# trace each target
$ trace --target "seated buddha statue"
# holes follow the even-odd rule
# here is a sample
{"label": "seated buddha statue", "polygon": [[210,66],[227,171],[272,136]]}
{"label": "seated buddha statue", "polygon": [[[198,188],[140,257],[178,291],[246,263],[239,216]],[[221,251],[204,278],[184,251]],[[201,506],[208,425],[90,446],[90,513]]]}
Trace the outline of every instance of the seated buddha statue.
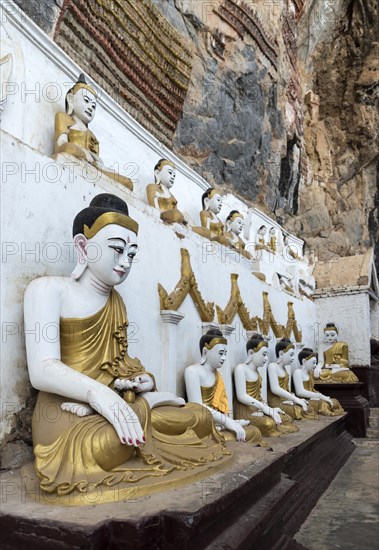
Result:
{"label": "seated buddha statue", "polygon": [[296,246],[292,245],[289,240],[288,235],[285,235],[283,240],[284,248],[284,254],[287,255],[287,259],[288,259],[292,258],[293,260],[302,261],[303,259],[301,255],[299,255]]}
{"label": "seated buddha statue", "polygon": [[154,172],[155,183],[149,184],[146,188],[147,197],[149,205],[154,207],[161,211],[160,218],[167,223],[172,223],[176,222],[184,224],[188,224],[182,213],[177,208],[177,201],[170,191],[171,187],[174,185],[176,174],[176,169],[174,163],[166,159],[162,159],[155,165]]}
{"label": "seated buddha statue", "polygon": [[[61,504],[77,502],[80,496],[100,489],[98,503],[147,494],[159,483],[164,486],[179,484],[189,479],[193,471],[199,472],[226,460],[229,455],[223,437],[215,428],[211,414],[198,404],[184,405],[184,400],[170,393],[156,391],[154,376],[147,372],[138,359],[129,357],[127,334],[128,321],[123,300],[114,287],[124,282],[130,271],[137,249],[138,223],[130,217],[126,202],[111,194],[100,194],[93,199],[89,207],[78,213],[73,224],[74,244],[78,254],[78,262],[71,277],[41,277],[29,284],[25,296],[25,321],[27,358],[31,383],[39,392],[32,425],[36,469],[42,494],[53,493]],[[37,339],[29,332],[37,326],[59,326],[58,337],[53,340]]]}
{"label": "seated buddha statue", "polygon": [[264,224],[259,229],[256,236],[255,241],[255,250],[265,250],[269,251],[271,250],[269,245],[266,240],[267,228]]}
{"label": "seated buddha statue", "polygon": [[252,258],[248,251],[245,250],[246,244],[240,236],[243,229],[244,221],[243,216],[236,210],[232,210],[229,214],[227,218],[225,223],[225,227],[224,238],[229,240],[228,247],[235,249],[239,253],[248,259]]}
{"label": "seated buddha statue", "polygon": [[229,240],[224,237],[224,225],[217,215],[220,213],[222,206],[222,195],[220,190],[215,188],[209,188],[202,196],[202,204],[203,208],[200,214],[201,227],[192,227],[192,230],[198,234],[208,239],[228,246]]}
{"label": "seated buddha statue", "polygon": [[317,354],[310,348],[303,348],[298,356],[299,368],[295,369],[293,376],[293,382],[295,393],[298,397],[309,400],[310,407],[318,414],[326,416],[339,416],[344,414],[344,410],[337,399],[326,396],[319,392],[315,391],[314,386],[314,370],[317,364]]}
{"label": "seated buddha statue", "polygon": [[348,344],[346,342],[338,341],[338,329],[335,323],[331,322],[325,325],[324,330],[324,344],[320,346],[319,355],[319,363],[315,369],[314,374],[317,383],[323,382],[340,383],[354,383],[359,382],[358,378],[349,368]]}
{"label": "seated buddha statue", "polygon": [[260,430],[256,426],[252,426],[249,420],[234,420],[229,413],[229,404],[223,380],[218,371],[224,363],[227,351],[227,341],[218,329],[210,329],[200,340],[200,347],[201,359],[199,363],[190,366],[185,369],[185,382],[188,401],[202,404],[204,408],[211,412],[216,426],[221,430],[226,440],[248,441],[265,446]]}
{"label": "seated buddha statue", "polygon": [[298,431],[298,428],[292,424],[292,418],[286,414],[280,407],[270,407],[262,397],[262,378],[257,369],[264,367],[268,360],[268,343],[260,334],[254,334],[248,341],[246,345],[247,357],[246,361],[236,366],[234,370],[235,399],[234,400],[234,417],[238,419],[243,419],[250,420],[251,424],[259,428],[263,436],[279,436],[285,433],[294,432]]}
{"label": "seated buddha statue", "polygon": [[277,360],[268,365],[268,378],[269,382],[268,397],[268,404],[272,407],[279,407],[294,420],[300,420],[305,418],[312,419],[317,418],[313,410],[308,412],[308,405],[306,400],[298,397],[290,391],[290,377],[287,368],[290,369],[295,360],[295,352],[293,343],[288,338],[282,338],[276,345],[275,349]]}
{"label": "seated buddha statue", "polygon": [[87,127],[94,118],[97,106],[97,94],[93,87],[87,84],[85,77],[82,73],[76,84],[70,89],[66,95],[65,106],[65,113],[59,111],[55,117],[55,139],[54,158],[63,153],[70,155],[80,160],[86,161],[92,165],[100,172],[111,179],[120,183],[133,191],[133,184],[130,179],[115,172],[105,167],[103,162],[99,156],[99,142],[94,133]]}

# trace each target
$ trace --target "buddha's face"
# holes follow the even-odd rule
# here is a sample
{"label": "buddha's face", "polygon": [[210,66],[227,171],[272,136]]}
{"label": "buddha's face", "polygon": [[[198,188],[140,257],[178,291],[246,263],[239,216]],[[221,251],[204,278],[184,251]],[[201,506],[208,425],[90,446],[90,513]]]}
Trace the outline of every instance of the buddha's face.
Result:
{"label": "buddha's face", "polygon": [[87,261],[87,265],[92,274],[103,283],[112,287],[121,283],[126,279],[131,269],[133,260],[137,251],[137,244],[136,235],[131,231],[119,225],[111,224],[101,229],[92,239],[87,239],[84,248]]}
{"label": "buddha's face", "polygon": [[174,167],[170,165],[164,165],[162,169],[157,173],[158,178],[157,178],[160,184],[163,185],[169,189],[170,188],[174,185],[176,175],[176,171]]}
{"label": "buddha's face", "polygon": [[307,360],[303,360],[303,364],[302,362],[303,367],[309,372],[313,371],[317,365],[317,358],[315,357],[310,358],[312,359]]}
{"label": "buddha's face", "polygon": [[206,361],[211,368],[216,370],[222,367],[225,361],[227,352],[227,345],[223,344],[218,344],[208,351],[205,347],[204,350]]}
{"label": "buddha's face", "polygon": [[334,343],[336,340],[337,342],[337,332],[334,330],[326,330],[324,334],[324,341],[327,343]]}
{"label": "buddha's face", "polygon": [[208,198],[206,203],[207,209],[217,215],[221,210],[222,206],[222,199],[221,195],[216,193],[216,194],[212,196],[213,197],[209,199]]}
{"label": "buddha's face", "polygon": [[285,352],[282,352],[281,358],[284,365],[290,365],[294,363],[295,357],[295,350],[292,348]]}
{"label": "buddha's face", "polygon": [[270,236],[275,236],[275,229],[273,228],[271,228],[269,232]]}
{"label": "buddha's face", "polygon": [[242,231],[244,223],[244,221],[242,217],[238,217],[234,219],[230,225],[230,231],[236,234],[236,235],[240,235],[240,234]]}
{"label": "buddha's face", "polygon": [[260,228],[259,231],[259,235],[264,236],[265,236],[267,232],[267,228],[264,226]]}
{"label": "buddha's face", "polygon": [[258,351],[254,352],[253,350],[249,350],[249,353],[253,354],[252,355],[252,361],[254,365],[258,368],[263,367],[265,366],[268,360],[268,349],[267,347],[263,347],[258,350]]}
{"label": "buddha's face", "polygon": [[84,88],[80,88],[74,95],[69,94],[68,101],[72,114],[80,120],[87,126],[94,118],[97,105],[97,101],[96,97],[93,93],[88,90]]}

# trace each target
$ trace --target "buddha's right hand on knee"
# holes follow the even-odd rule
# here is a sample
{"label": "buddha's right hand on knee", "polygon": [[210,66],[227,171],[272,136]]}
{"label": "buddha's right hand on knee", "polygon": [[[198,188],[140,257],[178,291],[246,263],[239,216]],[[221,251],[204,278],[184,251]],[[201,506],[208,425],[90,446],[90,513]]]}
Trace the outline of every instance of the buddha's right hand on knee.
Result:
{"label": "buddha's right hand on knee", "polygon": [[88,391],[87,396],[88,402],[94,410],[103,416],[114,428],[121,442],[127,445],[139,446],[146,441],[141,425],[137,416],[129,405],[115,392],[106,386],[102,386],[98,391],[94,390]]}

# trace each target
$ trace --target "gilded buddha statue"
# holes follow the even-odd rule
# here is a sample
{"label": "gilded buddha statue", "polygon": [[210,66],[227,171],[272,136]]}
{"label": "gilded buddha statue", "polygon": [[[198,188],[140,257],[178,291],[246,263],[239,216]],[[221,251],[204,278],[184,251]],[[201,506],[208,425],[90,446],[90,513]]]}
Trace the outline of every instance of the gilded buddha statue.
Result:
{"label": "gilded buddha statue", "polygon": [[290,376],[289,372],[295,360],[295,354],[294,345],[288,338],[282,338],[276,345],[275,349],[277,360],[269,364],[268,369],[269,390],[268,391],[268,404],[272,407],[279,407],[294,420],[309,419],[314,419],[318,417],[312,409],[309,409],[307,401],[305,399],[297,397],[290,389]]}
{"label": "gilded buddha statue", "polygon": [[324,344],[320,346],[319,363],[315,369],[314,374],[317,383],[323,382],[340,383],[354,383],[359,382],[358,378],[349,368],[349,360],[348,345],[346,342],[338,341],[338,329],[335,323],[331,322],[325,325],[324,330]]}
{"label": "gilded buddha statue", "polygon": [[256,251],[261,250],[265,250],[269,251],[271,250],[269,245],[266,239],[267,232],[267,228],[264,224],[258,230],[255,240],[255,249]]}
{"label": "gilded buddha statue", "polygon": [[203,209],[200,213],[200,219],[201,227],[192,227],[192,230],[198,234],[212,241],[228,246],[230,240],[224,237],[224,225],[218,216],[222,207],[222,194],[220,190],[216,188],[208,188],[202,196],[202,205]]}
{"label": "gilded buddha statue", "polygon": [[229,214],[227,218],[225,223],[225,227],[224,238],[228,240],[229,242],[228,246],[236,250],[240,254],[244,256],[245,258],[249,259],[252,257],[246,249],[246,244],[240,236],[243,229],[244,221],[243,216],[236,210],[232,210]]}
{"label": "gilded buddha statue", "polygon": [[201,356],[200,362],[185,368],[185,381],[187,396],[189,402],[202,404],[205,408],[211,412],[215,423],[222,432],[226,440],[249,441],[259,445],[266,446],[259,428],[251,425],[249,420],[234,420],[230,415],[229,405],[223,379],[218,371],[223,366],[227,351],[227,341],[218,329],[211,329],[201,337],[199,345]]}
{"label": "gilded buddha statue", "polygon": [[259,428],[263,436],[279,436],[285,433],[295,432],[299,430],[292,422],[292,418],[288,415],[279,407],[270,407],[262,397],[262,378],[257,369],[265,367],[268,360],[268,343],[260,334],[254,334],[248,341],[246,345],[247,357],[246,361],[236,366],[234,370],[235,400],[234,398],[234,417],[238,419],[243,419],[250,420],[251,424]]}
{"label": "gilded buddha statue", "polygon": [[167,223],[175,223],[188,224],[182,213],[177,208],[177,201],[170,190],[174,184],[176,175],[176,169],[175,165],[172,161],[165,159],[160,159],[154,169],[154,173],[155,183],[149,184],[146,188],[147,197],[149,205],[155,207],[161,212],[160,216],[163,221]]}
{"label": "gilded buddha statue", "polygon": [[115,172],[105,167],[103,162],[99,156],[99,142],[94,133],[87,127],[94,118],[97,107],[97,94],[94,88],[87,83],[84,75],[81,74],[76,84],[70,89],[66,95],[65,106],[65,113],[61,112],[57,113],[55,119],[55,138],[54,159],[60,154],[68,154],[80,160],[87,162],[93,166],[100,172],[111,179],[120,183],[129,189],[133,191],[133,184],[130,179]]}
{"label": "gilded buddha statue", "polygon": [[[42,494],[55,494],[59,504],[82,503],[81,496],[100,489],[98,503],[143,495],[159,489],[177,485],[191,479],[194,471],[201,472],[224,462],[230,454],[226,449],[223,436],[216,430],[210,413],[198,404],[185,405],[184,400],[170,393],[156,391],[154,376],[147,372],[138,359],[129,357],[127,334],[128,321],[123,300],[114,287],[126,280],[137,251],[138,223],[130,217],[126,203],[114,195],[100,194],[76,216],[73,226],[74,243],[79,259],[71,277],[40,277],[28,286],[25,296],[25,321],[27,357],[31,383],[39,392],[33,420],[33,438],[36,470]],[[37,340],[29,332],[37,324],[59,326],[59,338],[53,341]],[[89,258],[95,245],[97,252],[96,261]],[[46,410],[55,411],[54,415],[43,414]]]}
{"label": "gilded buddha statue", "polygon": [[314,385],[314,370],[317,364],[317,354],[310,348],[303,348],[298,356],[299,368],[295,369],[293,376],[293,382],[295,393],[298,397],[309,400],[310,407],[318,414],[326,416],[339,416],[344,414],[344,410],[337,399],[329,397],[315,390]]}

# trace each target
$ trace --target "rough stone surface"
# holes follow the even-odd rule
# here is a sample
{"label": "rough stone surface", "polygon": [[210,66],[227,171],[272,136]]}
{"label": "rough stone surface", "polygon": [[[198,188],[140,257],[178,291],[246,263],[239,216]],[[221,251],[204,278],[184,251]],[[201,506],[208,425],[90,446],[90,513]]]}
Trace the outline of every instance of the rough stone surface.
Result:
{"label": "rough stone surface", "polygon": [[310,550],[336,550],[342,548],[346,550],[374,550],[378,548],[379,532],[379,527],[377,519],[379,510],[378,502],[379,480],[379,458],[377,446],[360,444],[368,440],[358,440],[358,446],[335,478],[295,537],[296,541],[304,545]]}
{"label": "rough stone surface", "polygon": [[52,35],[54,29],[59,17],[60,9],[63,4],[63,0],[14,0],[15,3],[31,18],[49,35]]}
{"label": "rough stone surface", "polygon": [[19,468],[33,460],[33,449],[21,440],[16,440],[18,441],[8,443],[3,450],[1,454],[0,465],[0,469],[5,470],[11,470]]}

